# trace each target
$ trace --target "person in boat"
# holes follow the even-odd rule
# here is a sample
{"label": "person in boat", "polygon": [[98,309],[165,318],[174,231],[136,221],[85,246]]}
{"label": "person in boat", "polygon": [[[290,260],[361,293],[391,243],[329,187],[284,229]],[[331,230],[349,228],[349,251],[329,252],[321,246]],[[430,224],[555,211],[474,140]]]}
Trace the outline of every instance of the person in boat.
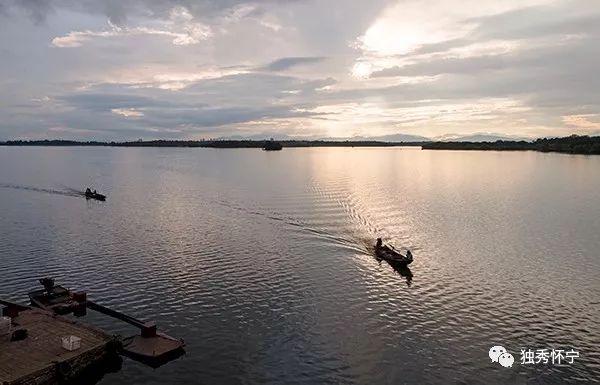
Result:
{"label": "person in boat", "polygon": [[93,192],[94,195],[97,195],[97,191],[95,189]]}
{"label": "person in boat", "polygon": [[92,193],[89,187],[87,188],[86,189],[85,194],[88,195],[92,194]]}
{"label": "person in boat", "polygon": [[387,245],[383,245],[382,239],[381,238],[377,238],[377,242],[375,246],[375,250],[378,251],[387,252],[394,251]]}
{"label": "person in boat", "polygon": [[410,250],[407,250],[407,251],[406,255],[407,259],[412,260],[413,258],[413,256]]}

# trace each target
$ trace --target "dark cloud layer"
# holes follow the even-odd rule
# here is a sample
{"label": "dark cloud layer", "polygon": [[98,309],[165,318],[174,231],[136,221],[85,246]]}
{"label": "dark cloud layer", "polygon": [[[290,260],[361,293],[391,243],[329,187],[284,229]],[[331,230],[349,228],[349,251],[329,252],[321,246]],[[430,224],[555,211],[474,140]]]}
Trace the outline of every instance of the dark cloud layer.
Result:
{"label": "dark cloud layer", "polygon": [[326,59],[323,57],[289,57],[283,58],[273,61],[265,69],[272,71],[281,71],[289,69],[296,66],[309,64],[313,64],[321,62]]}
{"label": "dark cloud layer", "polygon": [[261,4],[286,3],[302,0],[256,0],[252,1],[244,0],[106,0],[102,1],[94,0],[6,0],[1,7],[5,12],[15,9],[25,10],[36,22],[44,20],[49,14],[58,10],[64,9],[79,12],[105,15],[113,24],[123,25],[129,16],[145,15],[157,18],[167,18],[174,7],[184,7],[198,17],[210,17],[219,12],[237,6],[245,4]]}

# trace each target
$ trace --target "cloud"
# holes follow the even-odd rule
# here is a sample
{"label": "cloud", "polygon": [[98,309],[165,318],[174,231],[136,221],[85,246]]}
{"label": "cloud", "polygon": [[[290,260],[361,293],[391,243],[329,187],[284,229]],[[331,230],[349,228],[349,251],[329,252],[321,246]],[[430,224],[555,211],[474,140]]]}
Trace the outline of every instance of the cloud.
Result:
{"label": "cloud", "polygon": [[325,60],[325,57],[286,57],[274,61],[267,65],[265,69],[272,71],[282,71],[290,69],[290,68],[302,65],[307,65],[319,63]]}
{"label": "cloud", "polygon": [[153,18],[160,19],[168,19],[171,15],[172,10],[178,8],[185,8],[192,16],[210,18],[227,11],[230,15],[245,16],[243,10],[251,6],[255,9],[257,4],[272,4],[293,2],[297,0],[197,0],[193,1],[185,0],[82,0],[75,1],[67,0],[5,0],[1,7],[7,12],[11,10],[23,10],[37,22],[43,22],[50,14],[62,10],[106,16],[112,24],[123,26],[130,17],[137,17],[141,15],[149,15]]}
{"label": "cloud", "polygon": [[[216,137],[235,133],[239,126],[263,131],[273,129],[275,122],[286,122],[290,130],[299,133],[304,131],[290,125],[292,121],[297,125],[301,120],[321,116],[324,112],[310,111],[316,106],[306,100],[306,93],[315,93],[315,88],[334,83],[333,79],[300,80],[296,77],[250,73],[194,81],[187,87],[175,92],[158,88],[133,88],[128,84],[100,84],[92,86],[85,90],[53,96],[54,106],[43,111],[37,111],[35,115],[47,122],[50,127],[61,127],[61,131],[53,130],[51,134],[66,133],[86,135],[96,138],[133,137],[176,137],[181,138],[201,136]],[[299,92],[285,94],[284,89],[293,89]],[[239,90],[252,90],[245,94]],[[89,131],[76,131],[82,127]],[[263,103],[270,98],[272,103]],[[313,133],[315,128],[307,127]],[[259,84],[263,85],[262,89],[257,88]]]}
{"label": "cloud", "polygon": [[195,44],[212,37],[211,27],[195,21],[193,17],[186,8],[181,7],[177,7],[172,9],[168,20],[159,24],[160,28],[155,28],[142,26],[134,27],[121,26],[114,24],[109,21],[109,29],[100,31],[71,31],[66,36],[55,37],[52,41],[52,45],[56,47],[64,48],[81,47],[85,42],[95,38],[111,38],[141,35],[154,35],[165,36],[173,39],[172,44],[181,46]]}
{"label": "cloud", "polygon": [[19,136],[63,133],[108,139],[165,137],[224,136],[250,132],[324,136],[385,135],[400,132],[434,137],[450,133],[496,132],[506,135],[556,135],[596,130],[600,108],[600,78],[595,75],[600,64],[600,8],[585,0],[433,0],[427,4],[414,0],[329,1],[153,0],[5,0],[0,8],[0,27],[5,38],[0,41],[0,116],[0,140]]}
{"label": "cloud", "polygon": [[115,114],[120,115],[126,118],[139,118],[143,116],[144,116],[143,112],[136,109],[131,108],[127,109],[121,108],[113,108],[115,109],[111,109],[111,112]]}
{"label": "cloud", "polygon": [[64,36],[52,38],[52,45],[56,47],[65,48],[80,47],[85,42],[93,38],[100,38],[119,37],[141,35],[161,35],[173,38],[172,43],[175,45],[183,45],[196,44],[203,40],[208,39],[211,35],[210,28],[197,24],[195,26],[187,28],[185,32],[174,32],[166,30],[153,29],[144,27],[128,28],[115,28],[109,31],[73,31]]}
{"label": "cloud", "polygon": [[44,21],[47,15],[53,10],[52,3],[50,0],[6,0],[0,4],[0,13],[8,16],[10,9],[17,8],[25,11],[30,18],[36,23],[40,23]]}
{"label": "cloud", "polygon": [[96,93],[92,92],[75,92],[55,98],[61,101],[67,105],[76,109],[100,112],[107,111],[119,111],[136,110],[141,108],[154,107],[172,107],[177,106],[168,100],[149,97],[147,96],[136,95],[131,93],[127,94]]}
{"label": "cloud", "polygon": [[581,114],[579,115],[571,115],[563,116],[562,118],[565,124],[577,128],[581,128],[591,130],[596,132],[600,132],[600,114]]}

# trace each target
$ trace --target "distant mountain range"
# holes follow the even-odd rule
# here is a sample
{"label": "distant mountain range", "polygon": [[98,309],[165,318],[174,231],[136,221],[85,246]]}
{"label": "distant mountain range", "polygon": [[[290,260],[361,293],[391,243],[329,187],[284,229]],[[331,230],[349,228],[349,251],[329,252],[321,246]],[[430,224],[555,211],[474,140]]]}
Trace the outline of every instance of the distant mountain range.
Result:
{"label": "distant mountain range", "polygon": [[423,136],[404,134],[395,134],[379,136],[364,136],[342,137],[304,137],[292,136],[284,134],[270,133],[259,133],[261,134],[243,135],[235,135],[220,137],[215,140],[264,140],[272,138],[278,141],[288,141],[292,140],[309,141],[332,141],[336,142],[349,141],[370,141],[393,142],[416,142],[431,141],[431,139]]}
{"label": "distant mountain range", "polygon": [[112,142],[90,141],[80,141],[56,139],[52,140],[16,140],[4,142],[0,141],[0,145],[52,145],[71,146],[76,145],[99,146],[107,145],[164,146],[216,147],[215,142],[222,142],[223,147],[231,146],[236,147],[255,147],[264,145],[265,140],[273,139],[282,142],[288,142],[286,146],[341,146],[359,144],[372,146],[387,145],[419,145],[426,143],[468,142],[475,143],[503,141],[525,141],[531,143],[536,139],[491,133],[478,133],[466,135],[450,134],[432,138],[423,136],[400,133],[376,136],[328,137],[303,137],[272,133],[268,132],[246,135],[234,135],[212,139],[190,140],[181,140],[165,139]]}
{"label": "distant mountain range", "polygon": [[320,138],[320,140],[335,141],[371,141],[394,142],[418,142],[431,141],[431,139],[423,136],[404,134],[394,134],[378,136],[357,136],[342,138],[329,137],[327,138]]}
{"label": "distant mountain range", "polygon": [[475,134],[464,135],[452,134],[448,134],[433,138],[432,140],[435,141],[447,142],[451,141],[462,142],[495,142],[499,140],[506,141],[532,141],[532,139],[530,138],[515,136],[511,136],[493,133],[473,133]]}
{"label": "distant mountain range", "polygon": [[377,136],[363,136],[341,137],[304,137],[290,136],[285,134],[267,133],[261,133],[249,135],[235,135],[217,138],[217,140],[263,140],[272,138],[275,140],[281,141],[296,140],[304,140],[311,141],[315,140],[328,141],[370,141],[393,142],[429,142],[433,141],[448,142],[452,141],[465,142],[494,142],[499,140],[508,141],[530,141],[533,139],[516,136],[511,136],[493,133],[476,133],[467,135],[451,134],[447,134],[432,138],[423,136],[399,133]]}
{"label": "distant mountain range", "polygon": [[[256,141],[260,141],[267,140],[272,138],[279,141],[292,140],[304,140],[303,138],[295,137],[284,134],[272,133],[257,133],[259,134],[243,135],[234,135],[219,137],[212,140],[236,141],[251,140]],[[309,140],[314,140],[313,138]]]}

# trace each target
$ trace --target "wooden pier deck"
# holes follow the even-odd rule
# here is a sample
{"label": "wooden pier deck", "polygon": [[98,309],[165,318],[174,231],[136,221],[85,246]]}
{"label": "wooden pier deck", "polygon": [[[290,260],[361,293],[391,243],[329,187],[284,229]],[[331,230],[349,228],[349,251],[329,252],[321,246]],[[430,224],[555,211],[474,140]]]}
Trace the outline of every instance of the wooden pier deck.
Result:
{"label": "wooden pier deck", "polygon": [[[60,383],[66,380],[75,378],[84,372],[115,355],[118,344],[113,337],[96,328],[59,316],[47,311],[38,309],[31,309],[20,312],[13,320],[13,324],[20,328],[26,329],[28,336],[23,340],[10,342],[6,336],[0,340],[0,385],[47,385]],[[81,347],[74,351],[68,351],[62,347],[62,337],[72,335],[81,338]]]}

